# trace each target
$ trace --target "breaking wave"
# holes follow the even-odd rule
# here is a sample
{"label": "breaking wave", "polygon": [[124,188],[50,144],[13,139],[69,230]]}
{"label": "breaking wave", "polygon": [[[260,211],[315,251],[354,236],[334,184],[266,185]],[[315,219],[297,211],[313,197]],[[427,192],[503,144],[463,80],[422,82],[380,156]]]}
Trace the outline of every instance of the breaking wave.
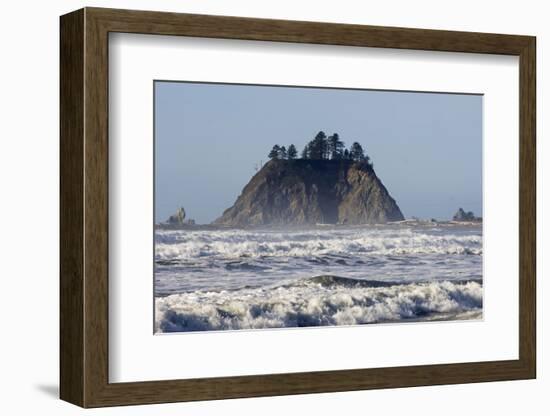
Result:
{"label": "breaking wave", "polygon": [[247,288],[231,291],[191,292],[156,298],[156,331],[161,332],[176,332],[299,327],[367,324],[387,322],[462,319],[479,319],[482,315],[483,286],[480,280],[418,282],[412,283],[364,280],[332,276],[319,276],[273,287]]}
{"label": "breaking wave", "polygon": [[311,257],[342,254],[347,256],[360,255],[405,255],[428,254],[467,255],[482,255],[482,235],[437,234],[412,231],[410,229],[380,230],[357,230],[349,231],[327,230],[319,230],[296,233],[239,230],[182,232],[174,231],[157,232],[155,245],[156,261],[184,261],[201,258],[223,258],[227,259],[273,257]]}

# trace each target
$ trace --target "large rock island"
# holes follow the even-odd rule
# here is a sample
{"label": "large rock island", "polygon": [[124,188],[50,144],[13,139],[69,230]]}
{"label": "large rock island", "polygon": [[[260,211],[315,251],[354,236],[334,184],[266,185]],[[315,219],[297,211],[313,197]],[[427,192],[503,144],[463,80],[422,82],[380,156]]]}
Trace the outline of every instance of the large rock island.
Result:
{"label": "large rock island", "polygon": [[238,227],[242,226],[340,224],[372,224],[404,220],[403,214],[395,201],[377,176],[372,166],[368,163],[349,160],[330,160],[297,159],[293,160],[272,160],[265,164],[259,172],[252,177],[233,206],[224,211],[223,215],[213,224]]}

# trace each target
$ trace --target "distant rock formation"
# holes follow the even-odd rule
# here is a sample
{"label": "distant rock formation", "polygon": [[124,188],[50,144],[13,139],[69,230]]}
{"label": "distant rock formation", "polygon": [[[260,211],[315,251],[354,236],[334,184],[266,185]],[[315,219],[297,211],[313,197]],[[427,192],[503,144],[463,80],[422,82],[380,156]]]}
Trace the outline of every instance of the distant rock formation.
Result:
{"label": "distant rock formation", "polygon": [[175,225],[182,225],[186,222],[184,222],[186,215],[186,213],[183,207],[179,207],[175,214],[170,216],[167,221],[168,224]]}
{"label": "distant rock formation", "polygon": [[478,222],[482,221],[482,217],[476,217],[472,211],[465,212],[462,207],[458,209],[458,210],[453,217],[453,221],[462,222]]}
{"label": "distant rock formation", "polygon": [[233,226],[341,224],[370,224],[404,220],[403,214],[395,201],[389,194],[369,163],[346,160],[314,160],[299,159],[295,160],[271,160],[249,181],[233,206],[224,211],[223,215],[213,222],[218,225]]}

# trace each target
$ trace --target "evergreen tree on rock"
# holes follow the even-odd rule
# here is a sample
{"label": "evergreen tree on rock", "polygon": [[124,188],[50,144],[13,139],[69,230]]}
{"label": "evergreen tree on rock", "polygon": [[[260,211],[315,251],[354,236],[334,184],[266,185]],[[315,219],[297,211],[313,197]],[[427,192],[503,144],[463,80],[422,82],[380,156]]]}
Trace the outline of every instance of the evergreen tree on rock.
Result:
{"label": "evergreen tree on rock", "polygon": [[293,160],[297,158],[297,154],[298,154],[296,147],[295,148],[294,144],[290,144],[289,149],[288,147],[287,155],[289,160]]}
{"label": "evergreen tree on rock", "polygon": [[280,159],[279,158],[281,149],[279,145],[274,145],[272,149],[269,153],[268,155],[269,159],[274,160]]}

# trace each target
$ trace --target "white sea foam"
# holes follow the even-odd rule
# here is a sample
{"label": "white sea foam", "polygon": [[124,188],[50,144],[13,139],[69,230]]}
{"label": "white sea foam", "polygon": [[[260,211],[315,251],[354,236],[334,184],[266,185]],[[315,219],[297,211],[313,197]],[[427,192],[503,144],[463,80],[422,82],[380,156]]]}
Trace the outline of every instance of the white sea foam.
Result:
{"label": "white sea foam", "polygon": [[300,230],[156,230],[155,293],[160,296],[195,291],[207,291],[234,290],[249,287],[264,287],[326,274],[358,279],[409,282],[481,278],[482,250],[481,227],[456,225],[444,226],[406,224],[371,227],[316,227]]}
{"label": "white sea foam", "polygon": [[162,332],[364,324],[381,322],[480,318],[482,309],[482,229],[480,225],[399,224],[373,227],[316,227],[300,230],[156,230],[155,235],[155,261],[156,329]]}
{"label": "white sea foam", "polygon": [[414,231],[409,228],[380,230],[365,229],[331,230],[316,230],[288,233],[281,232],[236,230],[226,231],[157,231],[156,236],[155,253],[157,261],[189,260],[204,258],[223,258],[227,259],[268,257],[311,257],[329,255],[373,255],[460,254],[482,255],[482,240],[481,235],[447,233],[441,234]]}
{"label": "white sea foam", "polygon": [[460,319],[471,319],[480,318],[482,313],[482,286],[479,281],[457,282],[446,281],[400,284],[388,284],[373,288],[366,284],[354,284],[348,279],[332,278],[328,280],[315,278],[271,288],[242,289],[234,291],[194,292],[156,298],[156,328],[158,332],[175,332],[213,330],[226,330],[362,324],[403,321]]}

